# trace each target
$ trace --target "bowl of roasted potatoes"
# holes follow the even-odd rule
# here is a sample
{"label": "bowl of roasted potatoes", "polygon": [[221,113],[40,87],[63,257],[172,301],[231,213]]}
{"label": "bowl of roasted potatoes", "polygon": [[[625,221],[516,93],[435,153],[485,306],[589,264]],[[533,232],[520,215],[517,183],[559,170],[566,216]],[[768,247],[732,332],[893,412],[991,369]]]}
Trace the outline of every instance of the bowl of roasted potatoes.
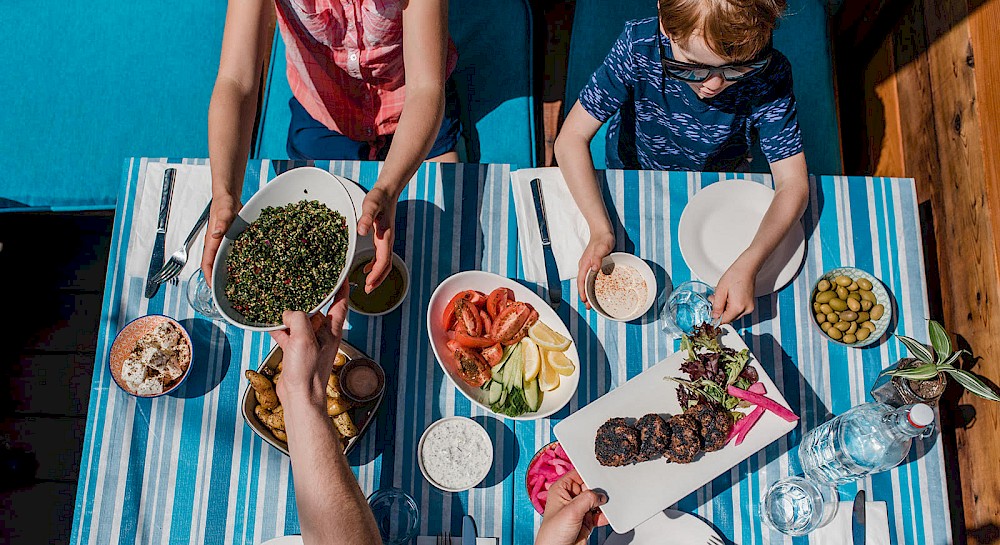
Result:
{"label": "bowl of roasted potatoes", "polygon": [[[284,421],[284,411],[274,387],[281,379],[283,352],[279,346],[275,346],[256,371],[247,369],[245,375],[249,383],[243,397],[243,417],[252,430],[266,442],[288,456],[288,447]],[[364,353],[343,341],[334,363],[334,368],[326,389],[326,407],[327,413],[341,438],[345,453],[349,453],[374,419],[383,398],[383,387],[368,401],[361,403],[354,402],[345,394],[339,379],[339,372],[349,361],[363,359],[369,365],[376,365]]]}

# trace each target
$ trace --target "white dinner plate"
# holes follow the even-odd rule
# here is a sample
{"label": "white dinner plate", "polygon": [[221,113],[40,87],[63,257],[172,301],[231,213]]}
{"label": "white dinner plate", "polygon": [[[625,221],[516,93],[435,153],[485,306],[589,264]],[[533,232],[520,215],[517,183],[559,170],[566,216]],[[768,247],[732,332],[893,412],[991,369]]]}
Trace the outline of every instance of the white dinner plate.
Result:
{"label": "white dinner plate", "polygon": [[429,340],[438,363],[454,386],[473,403],[499,417],[517,420],[537,420],[548,416],[562,409],[576,393],[580,375],[580,365],[575,340],[564,353],[576,367],[570,376],[560,376],[560,385],[552,391],[544,392],[539,411],[513,418],[493,412],[488,403],[488,391],[468,385],[445,362],[441,354],[447,354],[447,337],[441,325],[441,318],[445,308],[452,297],[464,290],[477,290],[487,295],[496,288],[505,287],[513,291],[516,301],[528,303],[539,313],[539,320],[564,337],[572,339],[570,332],[553,309],[532,291],[514,280],[491,273],[480,271],[463,271],[446,278],[433,292],[428,307],[427,324]]}
{"label": "white dinner plate", "polygon": [[[612,417],[639,418],[648,413],[675,414],[682,412],[676,396],[676,383],[664,379],[668,377],[687,377],[679,370],[688,353],[679,351],[564,419],[554,427],[554,433],[589,489],[602,489],[609,497],[602,509],[616,533],[625,533],[703,486],[795,428],[798,422],[787,422],[769,411],[765,412],[740,445],[730,444],[717,451],[702,453],[689,464],[667,463],[661,459],[620,467],[601,466],[595,456],[595,439],[598,428]],[[748,365],[754,366],[769,398],[786,407],[786,402],[753,354]],[[731,326],[725,325],[719,341],[724,345],[738,351],[748,347]]]}
{"label": "white dinner plate", "polygon": [[294,535],[290,536],[283,536],[274,538],[260,544],[262,545],[302,545],[303,541],[301,535]]}
{"label": "white dinner plate", "polygon": [[[696,193],[681,213],[678,230],[678,238],[682,256],[694,275],[710,285],[716,286],[724,273],[751,243],[763,218],[775,195],[774,190],[756,182],[741,180],[726,180],[709,185]],[[754,295],[758,297],[777,291],[794,278],[802,263],[805,251],[805,237],[801,221],[796,221],[782,241],[765,262],[757,276]]]}
{"label": "white dinner plate", "polygon": [[725,541],[711,526],[701,519],[691,514],[671,509],[667,509],[657,514],[628,533],[620,534],[610,534],[603,545],[710,545],[713,537],[717,539],[717,543],[721,544]]}

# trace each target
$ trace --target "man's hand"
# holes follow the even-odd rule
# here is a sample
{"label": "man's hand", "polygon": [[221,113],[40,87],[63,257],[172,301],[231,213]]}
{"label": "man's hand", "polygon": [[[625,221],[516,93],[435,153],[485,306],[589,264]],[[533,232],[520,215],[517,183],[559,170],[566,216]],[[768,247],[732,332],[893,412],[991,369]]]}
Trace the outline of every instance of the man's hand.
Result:
{"label": "man's hand", "polygon": [[755,301],[754,296],[756,278],[758,270],[749,260],[741,256],[730,267],[724,274],[716,287],[714,294],[711,298],[713,305],[712,317],[721,324],[726,324],[750,313],[754,310]]}
{"label": "man's hand", "polygon": [[367,273],[365,289],[365,293],[370,293],[383,282],[391,270],[395,212],[397,197],[377,185],[368,193],[363,202],[363,212],[358,224],[358,236],[366,236],[374,230],[375,259],[364,268]]}
{"label": "man's hand", "polygon": [[588,245],[585,249],[579,263],[579,267],[577,279],[579,296],[581,301],[585,303],[587,308],[591,308],[591,303],[587,300],[586,291],[586,279],[590,270],[599,271],[604,258],[611,253],[614,248],[615,240],[614,234],[610,231],[605,231],[592,234]]}
{"label": "man's hand", "polygon": [[549,488],[543,521],[536,537],[535,545],[581,545],[585,544],[592,530],[596,527],[608,524],[606,517],[599,511],[599,506],[607,502],[606,496],[587,489],[576,470],[571,470]]}
{"label": "man's hand", "polygon": [[[270,332],[272,337],[282,349],[284,363],[280,381],[276,387],[279,398],[283,401],[304,396],[310,403],[320,405],[325,403],[325,391],[342,338],[343,326],[346,318],[348,288],[346,282],[335,298],[328,315],[316,314],[310,319],[306,313],[299,311],[284,311],[283,322],[289,329]],[[285,392],[293,393],[286,398]]]}
{"label": "man's hand", "polygon": [[204,249],[202,257],[201,268],[204,274],[206,283],[211,287],[214,262],[223,238],[241,208],[241,203],[218,199],[213,199],[204,242]]}

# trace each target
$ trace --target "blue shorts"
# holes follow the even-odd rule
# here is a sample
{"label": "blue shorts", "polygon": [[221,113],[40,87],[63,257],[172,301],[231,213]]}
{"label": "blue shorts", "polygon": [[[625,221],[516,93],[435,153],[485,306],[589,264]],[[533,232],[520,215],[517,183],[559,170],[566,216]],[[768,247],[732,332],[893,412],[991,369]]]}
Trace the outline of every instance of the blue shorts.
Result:
{"label": "blue shorts", "polygon": [[[328,128],[313,118],[293,96],[289,102],[291,117],[286,147],[289,158],[297,160],[384,160],[388,153],[393,135],[381,136],[370,142],[359,142]],[[461,129],[457,92],[452,81],[448,80],[445,89],[445,110],[441,126],[427,158],[433,158],[456,149]]]}

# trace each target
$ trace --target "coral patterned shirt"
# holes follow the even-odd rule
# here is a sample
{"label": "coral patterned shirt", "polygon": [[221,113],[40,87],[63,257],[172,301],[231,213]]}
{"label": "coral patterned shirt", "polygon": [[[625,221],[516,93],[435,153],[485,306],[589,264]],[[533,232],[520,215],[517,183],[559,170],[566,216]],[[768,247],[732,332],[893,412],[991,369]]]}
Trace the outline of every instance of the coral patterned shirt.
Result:
{"label": "coral patterned shirt", "polygon": [[[293,94],[311,116],[328,127],[356,141],[375,142],[378,137],[393,134],[398,124],[405,97],[405,75],[403,57],[403,35],[402,12],[407,0],[275,0],[278,25],[286,46],[287,76]],[[450,75],[457,62],[457,50],[449,38],[446,74]]]}

